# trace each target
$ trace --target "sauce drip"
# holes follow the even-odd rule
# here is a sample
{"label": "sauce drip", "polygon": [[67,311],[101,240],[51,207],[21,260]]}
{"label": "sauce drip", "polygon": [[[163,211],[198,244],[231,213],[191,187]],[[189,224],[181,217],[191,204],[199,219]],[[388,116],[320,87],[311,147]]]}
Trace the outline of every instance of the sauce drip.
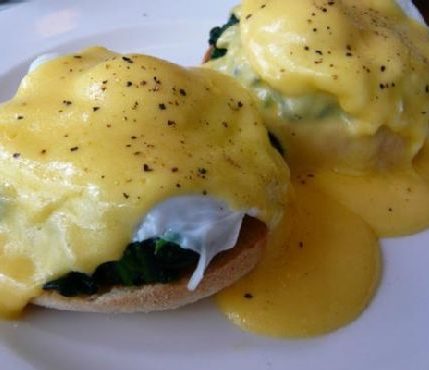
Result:
{"label": "sauce drip", "polygon": [[377,239],[374,233],[361,218],[329,197],[320,192],[310,183],[295,180],[296,208],[290,210],[280,226],[272,236],[264,257],[255,270],[236,284],[217,295],[216,299],[220,308],[230,320],[244,329],[260,334],[281,337],[305,337],[323,334],[336,329],[357,318],[368,304],[373,296],[379,281],[381,260]]}
{"label": "sauce drip", "polygon": [[358,176],[345,175],[326,170],[317,172],[313,180],[319,189],[334,198],[349,209],[362,217],[372,228],[379,237],[389,237],[413,234],[421,231],[429,227],[429,183],[411,169],[407,170]]}

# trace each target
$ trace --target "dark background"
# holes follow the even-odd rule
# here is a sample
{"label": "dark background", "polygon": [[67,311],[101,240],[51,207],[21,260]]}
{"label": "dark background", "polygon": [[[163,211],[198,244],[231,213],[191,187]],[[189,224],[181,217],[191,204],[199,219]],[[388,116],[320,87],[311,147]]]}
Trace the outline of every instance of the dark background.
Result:
{"label": "dark background", "polygon": [[427,23],[429,23],[429,0],[413,0],[414,4],[417,6],[424,16]]}

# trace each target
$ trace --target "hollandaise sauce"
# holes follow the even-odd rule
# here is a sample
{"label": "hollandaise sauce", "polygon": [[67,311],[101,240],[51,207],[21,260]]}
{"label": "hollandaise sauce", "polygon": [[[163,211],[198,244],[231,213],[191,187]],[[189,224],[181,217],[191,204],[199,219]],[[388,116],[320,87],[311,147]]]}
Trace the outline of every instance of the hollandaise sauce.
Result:
{"label": "hollandaise sauce", "polygon": [[377,239],[373,231],[361,218],[318,190],[304,179],[300,178],[293,182],[296,195],[295,209],[290,209],[282,223],[272,237],[262,260],[255,270],[236,284],[217,295],[217,304],[230,320],[247,330],[261,334],[282,337],[305,337],[319,335],[336,329],[358,317],[374,294],[380,277],[380,252]]}
{"label": "hollandaise sauce", "polygon": [[[233,11],[239,22],[225,30],[217,42],[217,47],[227,51],[223,57],[210,61],[206,66],[232,75],[255,93],[268,128],[283,145],[287,162],[296,176],[310,172],[314,174],[314,182],[318,188],[361,216],[375,231],[378,236],[394,236],[411,234],[429,227],[429,184],[427,178],[413,168],[412,162],[422,149],[428,134],[429,112],[429,33],[427,28],[407,15],[394,0],[337,0],[333,1],[315,0],[245,0]],[[423,168],[427,160],[421,160],[417,167]]]}
{"label": "hollandaise sauce", "polygon": [[228,318],[246,330],[263,334],[286,337],[304,337],[332,331],[356,318],[369,303],[378,283],[381,263],[377,237],[413,234],[429,227],[429,146],[424,147],[428,135],[429,107],[429,33],[427,28],[405,14],[394,0],[301,0],[244,0],[232,13],[238,21],[230,22],[214,45],[218,54],[205,66],[230,74],[252,90],[269,129],[283,147],[286,160],[290,166],[295,192],[295,211],[289,209],[283,223],[273,235],[262,262],[249,276],[217,296],[217,302]]}
{"label": "hollandaise sauce", "polygon": [[373,173],[360,176],[356,176],[336,173],[332,171],[317,171],[312,179],[319,189],[326,193],[363,218],[373,229],[377,235],[385,237],[411,234],[419,232],[429,227],[429,182],[422,177],[413,168],[380,173]]}
{"label": "hollandaise sauce", "polygon": [[91,273],[103,262],[117,260],[133,237],[133,232],[148,211],[155,205],[173,196],[184,195],[210,196],[223,201],[233,210],[250,211],[269,226],[274,226],[282,214],[289,181],[289,171],[280,156],[270,145],[267,133],[248,93],[235,81],[214,71],[195,69],[190,70],[144,55],[120,55],[101,48],[92,48],[82,52],[57,58],[39,66],[25,77],[15,97],[0,107],[0,175],[2,180],[0,190],[0,316],[8,316],[21,311],[31,298],[40,295],[43,284],[72,271]]}

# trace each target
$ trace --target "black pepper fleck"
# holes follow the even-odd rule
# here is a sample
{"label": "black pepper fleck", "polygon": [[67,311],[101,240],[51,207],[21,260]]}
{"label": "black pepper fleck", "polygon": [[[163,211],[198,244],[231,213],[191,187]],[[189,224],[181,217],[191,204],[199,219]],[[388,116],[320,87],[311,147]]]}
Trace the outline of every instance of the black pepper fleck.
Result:
{"label": "black pepper fleck", "polygon": [[122,59],[124,61],[128,63],[133,63],[133,60],[131,58],[123,56]]}
{"label": "black pepper fleck", "polygon": [[144,164],[143,167],[143,171],[146,172],[150,172],[154,170],[147,164]]}

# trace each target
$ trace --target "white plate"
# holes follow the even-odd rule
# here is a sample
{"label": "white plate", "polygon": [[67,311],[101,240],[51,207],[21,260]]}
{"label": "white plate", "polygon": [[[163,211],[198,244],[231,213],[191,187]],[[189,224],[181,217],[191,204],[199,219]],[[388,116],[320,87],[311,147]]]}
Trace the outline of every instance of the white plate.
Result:
{"label": "white plate", "polygon": [[[35,309],[23,321],[16,323],[0,323],[0,369],[5,370],[25,370],[30,369],[59,370],[178,369],[237,369],[350,370],[429,370],[429,275],[427,266],[429,259],[429,232],[412,237],[383,241],[384,271],[382,283],[375,300],[358,320],[335,333],[310,340],[294,341],[269,339],[242,332],[223,318],[210,300],[174,312],[145,315],[105,315],[64,313]],[[0,12],[0,101],[11,97],[32,59],[43,53],[51,51],[65,52],[78,50],[92,44],[102,44],[115,50],[149,53],[187,65],[198,64],[205,49],[208,31],[211,27],[222,23],[235,0],[138,0],[128,1],[40,0],[16,5]]]}

